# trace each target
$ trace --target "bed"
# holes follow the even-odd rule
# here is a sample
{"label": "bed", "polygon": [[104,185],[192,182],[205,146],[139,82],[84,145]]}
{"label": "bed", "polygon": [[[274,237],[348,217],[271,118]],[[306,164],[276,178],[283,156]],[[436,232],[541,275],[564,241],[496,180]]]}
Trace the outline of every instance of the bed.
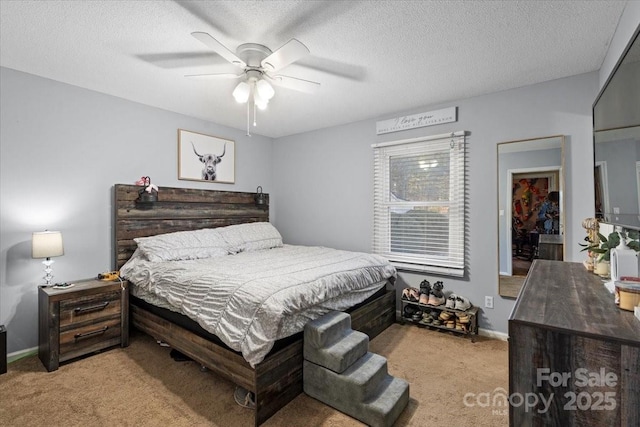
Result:
{"label": "bed", "polygon": [[[132,326],[170,345],[221,376],[254,393],[255,399],[254,419],[256,425],[260,425],[302,391],[302,341],[301,332],[277,340],[266,354],[249,362],[242,356],[243,352],[230,347],[224,340],[204,328],[197,322],[166,307],[132,295],[130,310]],[[268,209],[256,208],[253,193],[162,187],[159,192],[159,200],[153,207],[137,205],[139,186],[117,184],[114,193],[114,227],[116,268],[122,268],[138,249],[135,239],[140,241],[147,237],[192,230],[234,228],[229,226],[251,223],[269,222]],[[395,321],[395,291],[388,282],[377,290],[369,289],[370,296],[364,301],[344,309],[351,314],[353,328],[367,333],[372,339]],[[285,245],[273,252],[293,249]]]}

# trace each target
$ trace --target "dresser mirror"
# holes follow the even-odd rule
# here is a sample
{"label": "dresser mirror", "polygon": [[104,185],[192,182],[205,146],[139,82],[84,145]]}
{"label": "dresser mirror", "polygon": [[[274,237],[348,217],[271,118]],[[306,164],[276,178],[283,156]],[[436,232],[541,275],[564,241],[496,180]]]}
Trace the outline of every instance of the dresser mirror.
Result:
{"label": "dresser mirror", "polygon": [[497,144],[498,168],[498,219],[499,295],[506,297],[516,298],[534,259],[564,260],[564,214],[564,136],[552,136],[532,139],[505,142]]}

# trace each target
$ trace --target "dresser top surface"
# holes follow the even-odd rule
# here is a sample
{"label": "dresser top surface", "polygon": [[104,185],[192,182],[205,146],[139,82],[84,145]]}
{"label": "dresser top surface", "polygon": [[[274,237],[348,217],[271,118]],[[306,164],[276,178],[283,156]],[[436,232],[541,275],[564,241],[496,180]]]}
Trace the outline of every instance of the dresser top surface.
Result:
{"label": "dresser top surface", "polygon": [[631,312],[619,309],[614,300],[614,296],[605,287],[601,278],[586,270],[581,263],[541,260],[535,260],[522,288],[512,312],[509,321],[535,325],[564,332],[609,340],[619,341],[640,346],[640,322]]}

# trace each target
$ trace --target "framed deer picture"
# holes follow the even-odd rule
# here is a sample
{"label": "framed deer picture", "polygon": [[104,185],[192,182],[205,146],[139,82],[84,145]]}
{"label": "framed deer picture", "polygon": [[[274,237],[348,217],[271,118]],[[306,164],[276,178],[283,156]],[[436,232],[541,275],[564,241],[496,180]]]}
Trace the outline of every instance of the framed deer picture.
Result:
{"label": "framed deer picture", "polygon": [[184,180],[203,181],[219,183],[235,183],[235,141],[180,129],[178,129],[178,179]]}

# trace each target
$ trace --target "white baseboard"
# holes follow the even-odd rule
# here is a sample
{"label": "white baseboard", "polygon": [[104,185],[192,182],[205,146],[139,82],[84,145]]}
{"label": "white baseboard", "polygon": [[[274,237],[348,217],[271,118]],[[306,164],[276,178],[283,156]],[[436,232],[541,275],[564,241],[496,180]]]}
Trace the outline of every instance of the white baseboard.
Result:
{"label": "white baseboard", "polygon": [[27,357],[33,356],[38,354],[38,347],[34,347],[26,349],[20,351],[14,352],[7,354],[7,363],[11,363],[20,359]]}
{"label": "white baseboard", "polygon": [[478,334],[482,336],[485,336],[491,338],[498,339],[504,341],[508,341],[509,336],[506,333],[479,328]]}

